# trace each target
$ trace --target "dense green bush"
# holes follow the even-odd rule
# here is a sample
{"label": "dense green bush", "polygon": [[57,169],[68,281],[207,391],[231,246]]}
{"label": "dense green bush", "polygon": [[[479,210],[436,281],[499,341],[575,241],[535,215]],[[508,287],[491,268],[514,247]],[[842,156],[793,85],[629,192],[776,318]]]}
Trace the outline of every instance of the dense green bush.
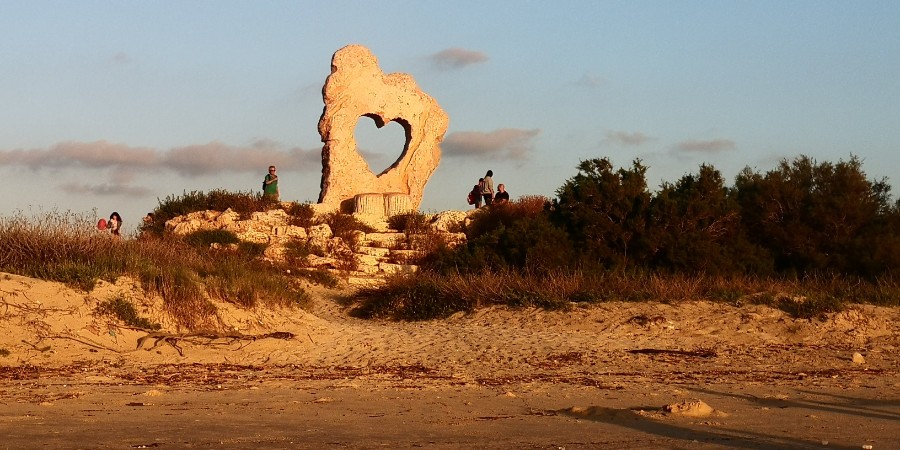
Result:
{"label": "dense green bush", "polygon": [[291,202],[285,210],[290,218],[290,225],[292,225],[307,228],[315,224],[315,209],[308,203]]}
{"label": "dense green bush", "polygon": [[346,242],[354,242],[353,231],[361,231],[365,233],[375,232],[374,228],[360,221],[352,215],[339,212],[331,212],[323,216],[320,220],[329,226],[334,236],[342,238]]}
{"label": "dense green bush", "polygon": [[213,244],[227,245],[232,244],[238,244],[240,241],[235,233],[224,229],[214,229],[210,230],[200,230],[184,235],[183,240],[188,244],[201,249],[208,249]]}
{"label": "dense green bush", "polygon": [[578,174],[564,183],[557,191],[557,197],[554,201],[551,216],[553,222],[566,230],[571,240],[582,256],[581,260],[585,265],[609,268],[624,268],[630,264],[643,265],[651,257],[653,245],[648,243],[648,213],[651,197],[645,178],[647,168],[638,160],[634,161],[631,168],[615,170],[608,158],[584,160],[578,166]]}
{"label": "dense green bush", "polygon": [[481,208],[473,214],[471,222],[466,229],[467,243],[454,249],[444,246],[434,247],[420,263],[427,269],[441,273],[471,273],[509,268],[536,270],[553,270],[574,265],[575,254],[566,232],[550,222],[547,209],[549,202],[545,197],[529,196],[504,204]]}
{"label": "dense green bush", "polygon": [[102,315],[109,315],[115,317],[120,320],[126,325],[145,330],[158,330],[162,327],[156,323],[150,322],[147,318],[141,317],[132,303],[123,297],[118,297],[102,302],[94,309],[96,313]]}
{"label": "dense green bush", "polygon": [[628,169],[616,169],[607,158],[581,161],[577,175],[565,182],[550,205],[533,198],[529,202],[479,209],[467,229],[468,245],[452,251],[443,251],[426,259],[428,268],[445,273],[511,267],[551,270],[632,270],[719,275],[801,276],[816,272],[853,274],[870,278],[900,270],[900,202],[891,205],[888,183],[868,180],[857,157],[836,164],[818,163],[804,156],[791,161],[782,161],[778,168],[761,175],[745,168],[736,178],[734,187],[727,187],[721,173],[710,165],[702,165],[698,173],[685,175],[675,183],[663,183],[657,193],[649,193],[645,179],[646,168],[637,160]]}
{"label": "dense green bush", "polygon": [[772,253],[776,271],[802,274],[811,271],[828,271],[873,276],[885,271],[900,268],[900,256],[894,251],[878,252],[880,248],[900,249],[900,236],[897,232],[897,207],[890,204],[890,186],[884,181],[869,181],[862,169],[861,162],[857,157],[837,163],[818,163],[805,155],[792,161],[783,160],[777,169],[762,174],[746,169],[736,177],[734,196],[740,207],[743,229],[751,241]]}
{"label": "dense green bush", "polygon": [[419,212],[407,212],[390,216],[387,221],[390,229],[406,233],[423,233],[429,229],[427,220],[425,215]]}
{"label": "dense green bush", "polygon": [[659,270],[674,272],[717,274],[748,273],[771,273],[770,255],[763,249],[749,242],[741,225],[741,214],[739,206],[726,186],[720,172],[708,165],[702,165],[698,174],[687,174],[674,184],[664,183],[651,201],[649,212],[649,246],[653,249],[649,266]]}

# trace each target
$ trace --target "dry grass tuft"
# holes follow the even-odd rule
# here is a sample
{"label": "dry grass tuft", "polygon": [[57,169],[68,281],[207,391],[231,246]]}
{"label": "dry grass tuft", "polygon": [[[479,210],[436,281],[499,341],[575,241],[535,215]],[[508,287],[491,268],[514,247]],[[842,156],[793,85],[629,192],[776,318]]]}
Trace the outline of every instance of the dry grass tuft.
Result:
{"label": "dry grass tuft", "polygon": [[161,296],[167,311],[178,325],[191,330],[216,326],[215,317],[216,310],[210,299],[226,301],[248,308],[259,306],[304,307],[310,302],[309,294],[302,289],[295,278],[285,275],[282,269],[248,256],[246,251],[211,250],[190,245],[179,238],[117,239],[96,230],[92,219],[84,215],[53,211],[34,217],[27,217],[21,213],[11,217],[0,217],[0,271],[62,282],[85,291],[91,290],[99,278],[112,282],[123,275],[138,279],[147,294]]}

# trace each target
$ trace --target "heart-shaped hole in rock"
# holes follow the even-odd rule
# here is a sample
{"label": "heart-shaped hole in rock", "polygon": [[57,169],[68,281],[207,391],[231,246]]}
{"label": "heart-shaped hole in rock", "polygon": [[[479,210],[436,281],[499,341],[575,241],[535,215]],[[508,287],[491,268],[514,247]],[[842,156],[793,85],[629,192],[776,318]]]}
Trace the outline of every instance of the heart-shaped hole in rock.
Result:
{"label": "heart-shaped hole in rock", "polygon": [[[358,152],[368,165],[370,171],[377,175],[382,174],[401,159],[408,144],[408,134],[406,128],[400,123],[393,121],[384,124],[378,116],[365,115],[360,117],[354,130],[354,138],[356,142]],[[377,168],[384,168],[381,170],[374,170]]]}

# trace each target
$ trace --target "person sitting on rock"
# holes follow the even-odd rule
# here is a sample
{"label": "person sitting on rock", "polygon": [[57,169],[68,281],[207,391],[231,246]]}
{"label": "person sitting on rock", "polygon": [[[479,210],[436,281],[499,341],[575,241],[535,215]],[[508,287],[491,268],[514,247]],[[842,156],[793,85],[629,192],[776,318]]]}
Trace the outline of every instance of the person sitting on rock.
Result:
{"label": "person sitting on rock", "polygon": [[509,202],[509,193],[505,189],[505,185],[500,183],[497,187],[497,192],[494,197],[493,204],[498,205],[505,204]]}

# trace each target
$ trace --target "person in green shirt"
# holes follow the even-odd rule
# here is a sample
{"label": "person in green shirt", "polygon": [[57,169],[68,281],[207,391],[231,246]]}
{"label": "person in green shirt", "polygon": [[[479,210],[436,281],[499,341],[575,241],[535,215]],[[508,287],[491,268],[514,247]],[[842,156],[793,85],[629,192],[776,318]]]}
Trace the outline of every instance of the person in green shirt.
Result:
{"label": "person in green shirt", "polygon": [[265,178],[263,184],[263,193],[265,197],[270,198],[275,200],[279,200],[278,177],[276,173],[276,168],[274,165],[268,167],[268,173]]}

